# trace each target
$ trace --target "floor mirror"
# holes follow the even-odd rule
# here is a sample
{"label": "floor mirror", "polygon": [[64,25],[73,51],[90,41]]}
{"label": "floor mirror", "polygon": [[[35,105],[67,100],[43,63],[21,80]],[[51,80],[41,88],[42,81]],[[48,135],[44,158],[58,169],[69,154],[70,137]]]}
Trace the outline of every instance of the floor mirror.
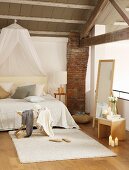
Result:
{"label": "floor mirror", "polygon": [[97,81],[96,86],[95,105],[95,117],[93,119],[93,127],[95,127],[95,120],[98,118],[102,117],[102,110],[107,109],[108,105],[108,97],[112,95],[113,78],[114,72],[114,68],[115,60],[99,60],[98,71]]}

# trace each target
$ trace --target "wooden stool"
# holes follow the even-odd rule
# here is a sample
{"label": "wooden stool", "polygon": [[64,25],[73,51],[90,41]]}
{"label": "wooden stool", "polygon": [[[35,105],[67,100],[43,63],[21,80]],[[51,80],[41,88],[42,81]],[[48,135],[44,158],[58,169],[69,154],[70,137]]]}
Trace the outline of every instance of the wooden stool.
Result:
{"label": "wooden stool", "polygon": [[125,140],[125,120],[126,119],[122,118],[118,120],[111,120],[113,121],[101,118],[98,118],[98,138],[109,137],[110,135],[114,138],[116,138],[116,137],[120,140]]}
{"label": "wooden stool", "polygon": [[[26,135],[24,129],[27,127],[25,125],[21,125],[21,127],[17,130],[15,132],[15,136],[18,138],[26,137],[24,136]],[[36,128],[37,126],[37,128],[42,135],[47,136],[48,136],[45,132],[42,127],[41,127],[36,123],[37,121],[38,116],[36,117],[34,117],[33,122],[35,123],[33,123]],[[17,112],[18,115],[22,116],[22,112]],[[23,132],[21,135],[20,132]]]}

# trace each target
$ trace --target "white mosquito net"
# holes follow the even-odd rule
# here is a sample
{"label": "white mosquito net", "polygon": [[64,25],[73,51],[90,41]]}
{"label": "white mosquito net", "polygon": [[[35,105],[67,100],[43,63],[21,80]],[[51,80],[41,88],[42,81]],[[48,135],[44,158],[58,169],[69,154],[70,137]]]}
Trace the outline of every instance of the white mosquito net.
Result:
{"label": "white mosquito net", "polygon": [[21,76],[28,75],[45,75],[45,73],[43,69],[42,68],[40,60],[34,47],[30,36],[28,30],[22,27],[16,23],[2,29],[1,31],[0,38],[0,75],[3,76],[7,75],[10,76],[18,76],[23,75]]}

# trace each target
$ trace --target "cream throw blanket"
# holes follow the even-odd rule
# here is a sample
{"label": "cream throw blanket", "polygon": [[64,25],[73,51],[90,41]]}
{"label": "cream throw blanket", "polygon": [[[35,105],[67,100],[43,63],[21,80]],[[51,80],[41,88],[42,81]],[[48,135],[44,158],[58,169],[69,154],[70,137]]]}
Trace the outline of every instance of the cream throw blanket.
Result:
{"label": "cream throw blanket", "polygon": [[47,135],[51,137],[55,135],[54,134],[52,127],[52,123],[53,121],[50,110],[46,107],[46,108],[40,110],[39,113],[37,120],[37,122],[41,127],[42,125],[42,127],[47,134]]}

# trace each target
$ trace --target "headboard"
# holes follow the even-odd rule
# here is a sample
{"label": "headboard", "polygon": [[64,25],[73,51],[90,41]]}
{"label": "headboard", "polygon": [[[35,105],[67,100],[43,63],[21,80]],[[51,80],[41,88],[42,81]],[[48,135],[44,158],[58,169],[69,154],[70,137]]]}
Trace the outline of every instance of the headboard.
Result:
{"label": "headboard", "polygon": [[12,82],[17,85],[20,85],[26,83],[42,84],[45,84],[45,90],[47,93],[47,77],[45,76],[1,76],[0,78],[0,82]]}

